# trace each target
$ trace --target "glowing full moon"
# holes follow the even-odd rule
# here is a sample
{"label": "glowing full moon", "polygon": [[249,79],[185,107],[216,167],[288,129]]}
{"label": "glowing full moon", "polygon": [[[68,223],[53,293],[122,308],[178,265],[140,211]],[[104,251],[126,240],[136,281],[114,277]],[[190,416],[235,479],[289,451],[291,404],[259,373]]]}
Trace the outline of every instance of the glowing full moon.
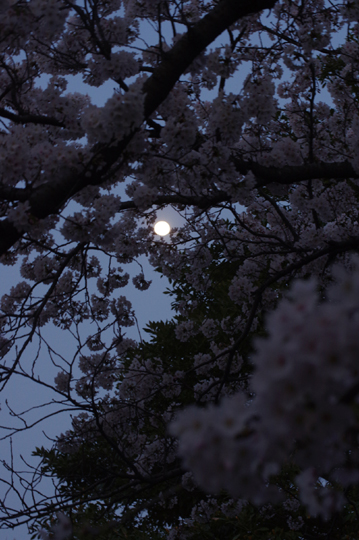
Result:
{"label": "glowing full moon", "polygon": [[169,224],[165,221],[160,221],[155,224],[154,229],[155,233],[160,236],[165,236],[169,233],[171,229]]}

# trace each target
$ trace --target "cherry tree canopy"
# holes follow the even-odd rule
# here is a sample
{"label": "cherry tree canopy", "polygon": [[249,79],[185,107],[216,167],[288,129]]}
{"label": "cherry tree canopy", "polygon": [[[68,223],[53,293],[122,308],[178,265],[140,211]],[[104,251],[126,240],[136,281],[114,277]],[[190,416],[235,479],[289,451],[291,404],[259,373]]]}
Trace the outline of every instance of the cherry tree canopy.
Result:
{"label": "cherry tree canopy", "polygon": [[[44,523],[59,511],[52,539],[68,538],[75,523],[101,523],[85,534],[121,538],[119,528],[148,519],[152,537],[195,538],[198,523],[214,519],[238,534],[231,517],[241,515],[246,528],[254,526],[248,510],[272,505],[287,525],[286,538],[308,538],[308,514],[326,536],[337,527],[342,539],[344,527],[357,513],[359,398],[359,263],[355,255],[359,247],[359,0],[0,0],[0,263],[19,266],[23,279],[2,297],[0,317],[0,379],[3,392],[13,376],[52,390],[59,408],[75,411],[71,430],[59,436],[53,448],[35,451],[43,460],[29,481],[10,463],[4,463],[11,476],[1,479],[7,496],[1,503],[1,526],[5,528],[21,523]],[[149,326],[153,341],[138,343],[125,334],[137,322],[125,289],[130,280],[141,291],[152,285],[141,265],[133,276],[133,262],[146,255],[154,268],[171,281],[175,315],[172,322]],[[167,242],[153,233],[157,212],[167,206],[180,215],[182,226],[173,229]],[[66,357],[45,336],[52,324],[77,343]],[[82,88],[114,88],[102,107],[87,94],[66,91],[73,80]],[[46,380],[36,361],[44,356],[59,369],[55,380]],[[9,412],[22,426],[6,432],[6,437],[33,425],[9,406]],[[56,479],[55,494],[46,494],[38,484],[47,475]],[[255,528],[271,530],[268,516],[257,510]]]}

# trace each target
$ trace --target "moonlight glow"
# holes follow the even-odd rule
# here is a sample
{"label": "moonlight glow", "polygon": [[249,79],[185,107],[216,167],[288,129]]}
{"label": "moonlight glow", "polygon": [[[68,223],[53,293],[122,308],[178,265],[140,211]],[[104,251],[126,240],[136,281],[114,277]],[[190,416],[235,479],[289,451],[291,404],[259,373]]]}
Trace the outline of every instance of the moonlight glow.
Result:
{"label": "moonlight glow", "polygon": [[169,224],[165,221],[160,221],[156,223],[154,227],[155,233],[160,236],[165,236],[169,233],[171,229]]}

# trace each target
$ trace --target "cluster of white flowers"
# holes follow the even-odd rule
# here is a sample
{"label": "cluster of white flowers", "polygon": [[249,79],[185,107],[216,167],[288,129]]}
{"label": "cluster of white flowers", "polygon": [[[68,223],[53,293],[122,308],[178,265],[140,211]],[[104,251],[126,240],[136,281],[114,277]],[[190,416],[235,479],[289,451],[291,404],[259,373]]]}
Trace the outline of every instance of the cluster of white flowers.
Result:
{"label": "cluster of white flowers", "polygon": [[105,60],[94,57],[88,63],[89,74],[83,80],[93,86],[100,86],[109,79],[116,81],[120,79],[123,80],[138,74],[139,68],[139,64],[134,54],[126,51],[120,51],[112,54],[110,60]]}
{"label": "cluster of white flowers", "polygon": [[50,531],[41,530],[39,533],[42,540],[69,540],[72,535],[72,524],[70,518],[63,513],[58,511],[57,516],[58,522],[50,527]]}
{"label": "cluster of white flowers", "polygon": [[176,326],[176,338],[180,341],[187,341],[189,337],[193,335],[194,331],[194,325],[193,321],[183,321]]}
{"label": "cluster of white flowers", "polygon": [[272,118],[276,109],[274,99],[275,86],[269,74],[266,74],[258,80],[248,81],[245,86],[248,96],[242,103],[242,108],[243,106],[247,118],[256,117],[261,124],[267,124]]}
{"label": "cluster of white flowers", "polygon": [[273,148],[270,154],[270,159],[273,159],[273,165],[277,166],[290,165],[297,165],[301,164],[303,160],[301,154],[301,148],[298,144],[288,137],[277,142],[273,146]]}
{"label": "cluster of white flowers", "polygon": [[144,210],[150,208],[156,199],[158,195],[158,190],[155,188],[147,186],[142,184],[134,183],[126,188],[126,192],[132,199],[136,205],[140,210]]}
{"label": "cluster of white flowers", "polygon": [[161,134],[168,143],[171,149],[176,150],[181,150],[192,147],[195,141],[197,133],[197,123],[195,118],[188,114],[187,118],[181,119],[181,122],[176,122],[172,117],[167,121],[165,127],[162,129]]}
{"label": "cluster of white flowers", "polygon": [[90,143],[102,142],[107,143],[115,140],[120,140],[124,137],[130,134],[131,130],[135,130],[141,126],[143,119],[144,95],[142,91],[143,78],[139,78],[135,83],[130,86],[128,91],[124,94],[116,93],[105,103],[104,107],[98,107],[94,105],[90,105],[84,112],[82,119],[82,125],[88,137]]}
{"label": "cluster of white flowers", "polygon": [[62,371],[57,374],[57,375],[54,380],[56,388],[61,392],[68,393],[68,392],[70,388],[69,383],[70,385],[70,376],[69,374]]}
{"label": "cluster of white flowers", "polygon": [[341,9],[342,13],[347,20],[356,22],[358,21],[359,13],[359,4],[358,0],[346,0],[341,7]]}
{"label": "cluster of white flowers", "polygon": [[8,214],[8,219],[14,224],[17,229],[21,232],[27,231],[31,226],[30,203],[27,201],[23,203],[19,202],[16,207],[9,209]]}
{"label": "cluster of white flowers", "polygon": [[132,279],[132,281],[136,288],[140,290],[147,290],[150,286],[152,281],[150,280],[146,280],[143,273],[140,273]]}
{"label": "cluster of white flowers", "polygon": [[233,144],[241,135],[243,123],[246,118],[246,108],[241,100],[239,96],[235,96],[232,94],[225,96],[220,94],[212,103],[209,121],[209,133],[215,133],[217,129],[222,131],[226,142]]}
{"label": "cluster of white flowers", "polygon": [[107,297],[115,290],[119,288],[125,287],[129,281],[129,273],[123,273],[122,268],[113,269],[115,268],[111,269],[106,277],[99,277],[97,281],[97,287],[100,293]]}
{"label": "cluster of white flowers", "polygon": [[41,22],[41,26],[45,35],[53,38],[63,27],[68,11],[59,0],[31,0],[30,6],[33,13]]}
{"label": "cluster of white flowers", "polygon": [[127,299],[127,298],[123,296],[119,296],[118,298],[112,300],[110,306],[111,304],[111,311],[116,318],[116,320],[120,326],[132,326],[135,324],[134,319],[134,315],[131,303]]}
{"label": "cluster of white flowers", "polygon": [[[185,467],[190,469],[199,485],[212,493],[224,488],[236,496],[243,496],[256,502],[270,500],[279,494],[267,484],[272,474],[276,474],[289,454],[294,452],[294,460],[304,469],[297,479],[302,502],[307,505],[311,514],[327,517],[343,503],[343,496],[325,486],[319,488],[316,484],[320,475],[330,479],[331,469],[340,467],[345,470],[348,465],[346,453],[350,448],[349,432],[358,425],[351,403],[358,401],[356,392],[350,399],[346,397],[359,380],[359,369],[357,363],[359,351],[359,264],[351,274],[339,267],[334,272],[336,282],[328,288],[325,301],[318,302],[317,281],[297,281],[287,298],[281,301],[276,311],[268,318],[267,329],[270,337],[257,341],[253,362],[256,368],[251,385],[255,396],[248,404],[243,395],[226,398],[220,406],[203,409],[192,407],[182,412],[170,427],[172,433],[179,437],[179,453],[183,458]],[[359,467],[353,455],[349,468]]]}

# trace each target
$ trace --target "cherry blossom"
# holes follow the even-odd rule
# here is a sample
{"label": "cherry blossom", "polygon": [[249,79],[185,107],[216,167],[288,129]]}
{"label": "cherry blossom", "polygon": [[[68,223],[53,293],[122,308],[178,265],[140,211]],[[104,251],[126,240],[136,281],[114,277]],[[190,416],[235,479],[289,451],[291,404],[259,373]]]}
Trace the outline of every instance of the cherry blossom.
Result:
{"label": "cherry blossom", "polygon": [[[42,461],[31,469],[32,480],[11,461],[4,463],[6,500],[2,501],[0,527],[27,524],[46,538],[86,534],[105,536],[114,527],[136,526],[145,514],[154,524],[156,512],[167,512],[172,524],[163,521],[161,535],[184,540],[225,519],[227,525],[256,507],[259,521],[280,515],[288,533],[305,534],[308,514],[322,524],[354,506],[350,493],[358,484],[358,272],[359,213],[358,204],[359,172],[359,30],[357,1],[295,0],[208,1],[88,0],[0,0],[0,261],[14,277],[0,301],[0,383],[5,393],[16,377],[51,393],[48,404],[25,407],[22,413],[9,401],[3,400],[13,427],[6,426],[4,439],[37,426],[52,406],[71,414],[71,426],[56,438],[51,449],[36,449]],[[130,297],[134,287],[146,298],[155,282],[142,257],[167,280],[174,310],[172,321],[150,322],[144,338]],[[154,234],[153,226],[164,209],[176,224],[165,241]],[[89,521],[98,503],[106,521],[96,529]],[[40,487],[47,474],[53,477],[55,494],[45,494]],[[87,516],[82,531],[76,510],[81,507]],[[189,506],[182,505],[183,489]]]}

